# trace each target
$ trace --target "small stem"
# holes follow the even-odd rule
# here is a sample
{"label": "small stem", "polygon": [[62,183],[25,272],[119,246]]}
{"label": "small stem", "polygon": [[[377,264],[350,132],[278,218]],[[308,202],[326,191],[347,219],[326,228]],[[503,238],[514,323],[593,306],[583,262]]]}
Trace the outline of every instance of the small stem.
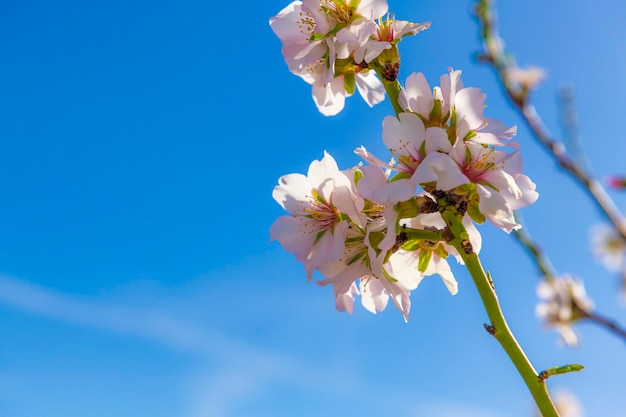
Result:
{"label": "small stem", "polygon": [[424,240],[434,242],[438,242],[443,240],[443,232],[438,230],[438,231],[427,230],[413,229],[406,227],[405,226],[402,230],[406,235],[409,240]]}
{"label": "small stem", "polygon": [[382,81],[388,96],[392,104],[394,110],[397,116],[404,111],[399,104],[398,97],[399,99],[399,94],[402,88],[400,84],[397,80],[395,81],[388,81],[384,79]]}
{"label": "small stem", "polygon": [[458,250],[470,274],[479,293],[491,323],[485,327],[499,342],[513,363],[529,389],[543,417],[558,417],[558,413],[551,400],[544,381],[540,379],[537,373],[513,335],[507,323],[502,311],[490,277],[484,270],[476,253],[474,253],[469,242],[469,237],[462,223],[462,216],[449,206],[442,209],[441,214],[454,237],[448,241]]}
{"label": "small stem", "polygon": [[384,69],[379,65],[373,64],[371,67],[376,73],[382,82],[393,108],[396,115],[397,116],[405,110],[399,105],[399,94],[402,89],[401,85],[396,79],[392,81],[387,79],[384,73]]}
{"label": "small stem", "polygon": [[549,281],[555,278],[557,274],[549,259],[547,257],[543,251],[536,242],[532,239],[531,235],[527,232],[525,227],[514,231],[514,235],[520,243],[527,251],[535,263],[539,271],[540,275]]}

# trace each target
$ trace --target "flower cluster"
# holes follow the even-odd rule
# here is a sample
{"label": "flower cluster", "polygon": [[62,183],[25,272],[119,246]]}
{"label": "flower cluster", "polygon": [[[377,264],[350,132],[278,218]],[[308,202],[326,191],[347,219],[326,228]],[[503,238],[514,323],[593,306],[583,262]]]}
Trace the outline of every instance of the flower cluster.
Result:
{"label": "flower cluster", "polygon": [[578,320],[587,317],[593,307],[592,301],[587,297],[583,282],[568,275],[564,275],[550,280],[543,280],[538,284],[537,293],[541,300],[536,309],[537,316],[543,319],[548,327],[555,327],[560,334],[562,342],[569,346],[578,346],[578,338],[572,327],[573,323]]}
{"label": "flower cluster", "polygon": [[390,299],[408,321],[410,306],[410,294],[425,276],[438,274],[450,292],[455,295],[458,287],[447,260],[450,254],[462,263],[462,256],[451,242],[449,226],[443,215],[451,209],[467,234],[463,249],[467,253],[479,253],[481,238],[474,224],[487,220],[507,232],[520,227],[514,220],[513,211],[534,202],[538,196],[533,183],[522,172],[522,164],[517,145],[509,140],[517,133],[515,127],[507,127],[499,121],[485,118],[483,114],[485,95],[475,88],[464,88],[460,78],[460,71],[451,70],[441,77],[441,86],[431,90],[422,74],[411,74],[398,100],[405,111],[395,117],[389,116],[383,120],[383,140],[393,156],[387,163],[360,147],[354,151],[370,164],[341,171],[330,154],[311,164],[307,175],[293,174],[282,177],[272,195],[290,215],[279,218],[271,228],[271,238],[280,242],[284,249],[295,254],[296,259],[304,263],[308,278],[312,280],[315,269],[323,275],[320,285],[333,284],[337,310],[352,312],[355,296],[360,295],[363,306],[372,312],[384,310]]}
{"label": "flower cluster", "polygon": [[406,82],[406,88],[400,93],[399,102],[405,111],[396,117],[388,116],[383,121],[383,140],[395,159],[395,163],[389,165],[361,148],[356,152],[373,165],[397,171],[398,175],[377,193],[386,192],[390,201],[399,202],[413,194],[418,186],[431,193],[436,190],[447,191],[465,198],[469,205],[469,214],[480,224],[486,219],[507,232],[522,227],[514,219],[513,211],[533,203],[538,197],[534,183],[522,173],[522,162],[517,143],[509,140],[516,134],[516,127],[506,127],[502,122],[483,116],[485,94],[476,88],[465,88],[460,79],[461,71],[451,70],[440,78],[441,86],[431,90],[423,74],[419,73],[410,74]]}
{"label": "flower cluster", "polygon": [[356,89],[367,103],[372,106],[382,101],[386,91],[381,81],[376,75],[376,70],[388,79],[394,80],[399,67],[399,57],[396,44],[404,37],[415,34],[429,27],[429,23],[418,24],[394,19],[388,15],[384,18],[388,8],[386,0],[304,0],[291,3],[270,20],[271,28],[283,43],[282,51],[289,70],[311,85],[313,98],[320,112],[326,115],[335,115],[343,109],[345,98],[353,94]]}

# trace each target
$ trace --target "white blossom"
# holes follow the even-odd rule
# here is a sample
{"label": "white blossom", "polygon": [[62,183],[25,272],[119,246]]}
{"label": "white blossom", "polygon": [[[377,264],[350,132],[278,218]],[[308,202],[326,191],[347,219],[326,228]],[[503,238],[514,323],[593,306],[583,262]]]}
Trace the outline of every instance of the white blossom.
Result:
{"label": "white blossom", "polygon": [[561,342],[569,346],[578,346],[578,338],[572,326],[575,321],[585,317],[586,313],[590,312],[593,307],[592,301],[587,297],[583,282],[568,275],[564,275],[548,280],[542,280],[537,287],[537,294],[541,300],[536,307],[536,313],[538,317],[544,320],[546,326],[555,328],[560,334],[561,338]]}

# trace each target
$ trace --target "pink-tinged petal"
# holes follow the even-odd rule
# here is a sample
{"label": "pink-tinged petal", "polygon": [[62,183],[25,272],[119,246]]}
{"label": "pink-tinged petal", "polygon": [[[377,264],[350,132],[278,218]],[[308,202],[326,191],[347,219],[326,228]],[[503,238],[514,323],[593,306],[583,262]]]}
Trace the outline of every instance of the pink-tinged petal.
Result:
{"label": "pink-tinged petal", "polygon": [[335,293],[345,293],[356,280],[364,276],[369,275],[370,271],[361,260],[348,265],[341,260],[340,261],[330,262],[326,262],[320,265],[318,270],[326,279],[320,280],[316,282],[317,285],[324,286],[331,284],[333,285]]}
{"label": "pink-tinged petal", "polygon": [[507,203],[522,198],[522,192],[519,187],[514,178],[504,170],[494,170],[483,176],[485,180],[495,187],[500,195]]}
{"label": "pink-tinged petal", "polygon": [[478,134],[470,139],[473,142],[497,146],[503,146],[506,144],[501,141],[503,140],[508,140],[514,137],[517,133],[517,126],[508,127],[498,120],[490,118],[486,118],[486,125],[475,132]]}
{"label": "pink-tinged petal", "polygon": [[280,216],[270,228],[270,240],[278,240],[283,248],[288,252],[293,253],[298,261],[304,262],[315,242],[316,235],[303,233],[301,229],[302,224],[300,220],[292,216]]}
{"label": "pink-tinged petal", "polygon": [[364,202],[362,198],[354,194],[352,189],[345,186],[340,186],[334,190],[332,198],[332,205],[340,212],[346,215],[355,223],[360,226],[365,226],[366,222],[366,218],[362,211],[364,206]]}
{"label": "pink-tinged petal", "polygon": [[404,131],[400,122],[396,117],[392,116],[387,116],[383,119],[382,128],[383,126],[382,134],[383,140],[386,146],[393,152],[406,146],[406,142],[402,140],[404,136]]}
{"label": "pink-tinged petal", "polygon": [[400,92],[399,99],[399,103],[404,110],[409,110],[427,117],[432,110],[434,103],[433,95],[429,85],[424,75],[420,72],[410,74],[407,78],[405,88]]}
{"label": "pink-tinged petal", "polygon": [[304,71],[307,66],[315,63],[322,59],[323,55],[328,51],[326,44],[319,41],[314,42],[287,44],[283,45],[281,50],[288,68],[293,72]]}
{"label": "pink-tinged petal", "polygon": [[369,71],[365,72],[362,72],[355,74],[355,79],[358,92],[368,105],[371,107],[383,101],[385,97],[385,89],[382,83],[373,71]]}
{"label": "pink-tinged petal", "polygon": [[516,222],[514,218],[513,212],[510,207],[502,196],[494,190],[477,183],[476,188],[479,195],[479,209],[484,216],[494,225],[509,233],[522,227]]}
{"label": "pink-tinged petal", "polygon": [[407,200],[415,194],[417,184],[405,179],[398,180],[391,182],[387,182],[387,176],[383,173],[379,167],[371,165],[360,168],[364,176],[359,182],[357,186],[359,194],[366,199],[383,205],[392,204]]}
{"label": "pink-tinged petal", "polygon": [[389,296],[385,290],[384,286],[380,282],[381,280],[371,277],[367,279],[361,279],[360,286],[362,306],[375,315],[378,311],[382,311],[387,307]]}
{"label": "pink-tinged petal", "polygon": [[516,179],[517,184],[522,193],[522,197],[513,202],[510,203],[513,210],[517,210],[524,207],[534,203],[538,199],[539,195],[536,191],[536,184],[532,182],[528,176],[524,175],[519,175]]}
{"label": "pink-tinged petal", "polygon": [[336,310],[341,312],[346,311],[350,314],[354,313],[353,312],[355,295],[359,294],[358,288],[354,282],[347,291],[342,293],[335,293],[336,300],[335,305]]}
{"label": "pink-tinged petal", "polygon": [[421,159],[418,150],[421,145],[424,141],[426,136],[425,131],[425,127],[419,117],[411,113],[399,113],[399,120],[392,116],[387,116],[383,121],[383,131],[382,133],[383,141],[390,150],[393,155],[397,157],[409,157],[416,161]]}
{"label": "pink-tinged petal", "polygon": [[445,152],[449,152],[452,147],[446,131],[444,129],[437,127],[429,127],[426,131],[426,140],[425,150],[427,154],[436,151]]}
{"label": "pink-tinged petal", "polygon": [[386,13],[388,9],[388,5],[386,0],[361,0],[356,10],[356,13],[366,18],[373,20],[379,19]]}
{"label": "pink-tinged petal", "polygon": [[319,181],[334,177],[340,173],[338,166],[335,160],[328,152],[324,151],[324,157],[320,160],[314,160],[310,165],[307,174],[309,178],[312,182]]}
{"label": "pink-tinged petal", "polygon": [[[503,151],[498,151],[493,154],[497,157],[496,158],[495,164],[499,166],[503,166],[507,173],[514,176],[518,175],[523,173],[523,160],[520,152],[516,151],[511,153],[501,152]],[[513,146],[514,148],[518,146],[518,143],[513,141],[508,144]]]}
{"label": "pink-tinged petal", "polygon": [[346,93],[343,87],[343,76],[341,76],[336,78],[330,83],[325,84],[321,86],[315,85],[313,86],[312,91],[313,98],[316,105],[321,113],[326,116],[333,116],[339,113],[345,107],[345,99]]}
{"label": "pink-tinged petal", "polygon": [[397,203],[409,200],[416,192],[417,183],[409,178],[407,179],[402,179],[390,182],[387,186],[385,191],[380,195],[380,199],[388,202],[388,204],[397,204]]}
{"label": "pink-tinged petal", "polygon": [[429,21],[417,24],[408,21],[398,20],[394,20],[394,25],[395,39],[400,39],[408,35],[414,35],[422,31],[427,29],[431,27],[431,22]]}
{"label": "pink-tinged petal", "polygon": [[396,307],[402,314],[406,323],[409,319],[409,314],[411,306],[410,295],[409,291],[390,281],[386,279],[379,279],[380,283],[385,287],[385,289],[390,296],[392,301]]}
{"label": "pink-tinged petal", "polygon": [[396,211],[394,206],[391,205],[386,207],[383,211],[383,215],[387,228],[386,234],[382,241],[378,244],[378,248],[381,252],[381,257],[383,260],[396,242],[396,237],[397,235],[396,230],[398,223],[398,217],[399,213]]}
{"label": "pink-tinged petal", "polygon": [[337,41],[336,42],[332,42],[334,43],[335,51],[335,59],[345,59],[349,58],[354,48],[355,48],[353,44],[342,43]]}
{"label": "pink-tinged petal", "polygon": [[[371,35],[373,35],[377,30],[376,25],[372,20],[364,18],[359,18],[351,23],[350,25],[340,30],[336,35],[336,40],[340,43],[348,44],[348,53],[365,44]],[[347,58],[348,56],[343,57],[338,55],[339,58]]]}
{"label": "pink-tinged petal", "polygon": [[452,189],[460,185],[470,183],[469,179],[462,173],[455,161],[445,154],[437,152],[431,152],[426,157],[418,167],[412,177],[413,181],[420,184],[424,183],[433,182],[437,183],[436,188],[440,190],[447,191]]}
{"label": "pink-tinged petal", "polygon": [[336,23],[335,21],[331,21],[328,16],[322,9],[320,0],[303,0],[302,7],[303,11],[308,12],[313,18],[315,22],[315,32],[321,34],[328,34],[333,28]]}
{"label": "pink-tinged petal", "polygon": [[420,214],[416,217],[409,220],[408,222],[404,223],[407,226],[412,228],[421,229],[431,228],[442,229],[446,227],[445,221],[442,218],[440,213],[428,213],[426,214]]}
{"label": "pink-tinged petal", "polygon": [[428,275],[432,275],[437,274],[441,277],[446,287],[453,296],[458,292],[458,283],[455,278],[446,259],[443,259],[438,256],[434,254],[433,255],[427,269],[424,274],[428,276]]}
{"label": "pink-tinged petal", "polygon": [[414,290],[423,279],[423,275],[418,270],[418,257],[419,251],[406,251],[401,249],[390,256],[387,266],[390,273],[402,286],[408,290]]}
{"label": "pink-tinged petal", "polygon": [[483,112],[486,95],[477,88],[464,88],[456,93],[454,104],[457,118],[457,130],[459,138],[464,138],[471,129],[477,129],[483,125],[485,121]]}
{"label": "pink-tinged petal", "polygon": [[302,2],[298,1],[294,1],[280,11],[278,15],[272,17],[269,21],[271,28],[281,41],[286,44],[291,43],[303,43],[307,41],[311,34],[310,31],[306,31],[306,25],[302,26]]}
{"label": "pink-tinged petal", "polygon": [[304,262],[305,269],[307,273],[307,279],[312,280],[314,270],[318,268],[322,263],[336,261],[344,254],[346,233],[349,225],[344,221],[335,225],[334,231],[326,230],[317,240],[313,246],[307,258]]}
{"label": "pink-tinged petal", "polygon": [[378,202],[376,194],[379,189],[385,186],[388,182],[387,177],[383,171],[377,166],[373,165],[369,165],[360,168],[363,175],[363,177],[357,184],[357,188],[360,195],[364,198],[371,201]]}
{"label": "pink-tinged petal", "polygon": [[381,54],[385,50],[391,48],[391,44],[388,42],[383,42],[377,41],[373,39],[369,39],[366,43],[359,47],[354,51],[354,63],[360,63],[365,62],[369,64],[371,62]]}
{"label": "pink-tinged petal", "polygon": [[451,107],[454,107],[456,93],[463,89],[463,84],[460,79],[461,75],[461,71],[456,69],[456,71],[449,67],[449,73],[445,74],[440,77],[440,91],[444,102],[442,108],[442,114],[445,114],[451,110]]}
{"label": "pink-tinged petal", "polygon": [[378,167],[386,169],[394,169],[395,167],[383,161],[367,151],[365,147],[361,146],[362,147],[355,148],[354,153],[362,158],[369,163]]}
{"label": "pink-tinged petal", "polygon": [[289,213],[294,214],[300,209],[303,202],[309,202],[311,198],[310,196],[312,187],[307,177],[298,173],[282,176],[279,180],[279,185],[275,186],[272,195],[275,200]]}
{"label": "pink-tinged petal", "polygon": [[409,113],[400,113],[398,117],[402,125],[404,135],[403,137],[411,143],[414,147],[418,148],[422,143],[425,139],[426,130],[424,125],[421,119],[417,115]]}

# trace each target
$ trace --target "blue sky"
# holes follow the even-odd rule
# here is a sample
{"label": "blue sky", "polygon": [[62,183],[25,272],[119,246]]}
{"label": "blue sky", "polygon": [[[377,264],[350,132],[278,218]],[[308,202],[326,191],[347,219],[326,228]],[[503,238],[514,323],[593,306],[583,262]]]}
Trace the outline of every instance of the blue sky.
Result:
{"label": "blue sky", "polygon": [[[382,156],[381,120],[393,111],[386,100],[371,110],[358,96],[349,99],[342,114],[327,119],[316,111],[307,85],[288,72],[267,21],[288,3],[276,1],[218,4],[189,0],[162,2],[4,0],[0,6],[0,335],[0,415],[14,417],[120,416],[232,417],[297,416],[516,417],[533,416],[530,396],[501,349],[481,328],[486,316],[466,272],[453,266],[461,290],[452,298],[437,277],[427,278],[413,294],[412,318],[407,325],[393,308],[375,316],[358,307],[352,316],[336,312],[331,290],[306,283],[303,267],[269,238],[269,226],[282,212],[270,194],[280,175],[303,171],[327,149],[344,168],[359,162],[351,150],[361,144]],[[555,93],[565,83],[575,86],[581,138],[599,177],[624,170],[626,144],[621,135],[626,88],[626,5],[619,0],[563,3],[559,1],[499,2],[501,32],[520,64],[543,66],[549,75],[533,96],[550,130],[560,133]],[[433,85],[449,66],[463,70],[464,85],[480,87],[487,95],[487,115],[518,125],[527,174],[537,183],[540,200],[523,212],[530,231],[539,239],[560,271],[580,275],[601,311],[626,324],[626,309],[616,301],[616,278],[602,269],[589,252],[588,229],[601,219],[576,186],[540,150],[502,96],[491,70],[472,59],[480,47],[470,2],[391,2],[397,18],[432,22],[431,29],[401,43],[403,80],[411,71],[422,71]],[[583,372],[549,380],[550,389],[567,390],[578,396],[589,416],[622,417],[626,416],[624,343],[588,323],[578,326],[583,342],[579,349],[560,348],[554,332],[545,331],[534,316],[536,273],[523,251],[504,233],[484,224],[482,260],[493,276],[510,325],[538,369],[574,362],[588,366]],[[626,208],[625,194],[615,194],[616,202]]]}

